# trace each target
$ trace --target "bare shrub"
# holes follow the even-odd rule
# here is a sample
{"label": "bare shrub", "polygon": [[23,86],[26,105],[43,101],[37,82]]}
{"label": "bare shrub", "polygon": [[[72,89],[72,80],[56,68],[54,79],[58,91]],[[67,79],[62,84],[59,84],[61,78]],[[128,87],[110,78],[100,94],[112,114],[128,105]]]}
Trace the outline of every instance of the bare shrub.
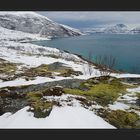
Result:
{"label": "bare shrub", "polygon": [[95,62],[98,66],[100,71],[100,74],[103,76],[109,76],[110,75],[112,70],[116,64],[116,58],[114,56],[110,55],[106,55],[100,56],[102,55],[98,56],[97,56],[95,60]]}

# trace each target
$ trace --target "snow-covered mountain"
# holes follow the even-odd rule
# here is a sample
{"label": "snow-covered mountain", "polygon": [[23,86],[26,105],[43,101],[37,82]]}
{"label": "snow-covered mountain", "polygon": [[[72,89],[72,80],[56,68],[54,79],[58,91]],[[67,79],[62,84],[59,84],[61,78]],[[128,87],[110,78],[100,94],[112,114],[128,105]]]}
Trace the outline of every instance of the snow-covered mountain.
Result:
{"label": "snow-covered mountain", "polygon": [[139,34],[140,32],[140,27],[137,27],[133,29],[129,32],[135,34]]}
{"label": "snow-covered mountain", "polygon": [[84,30],[84,32],[89,33],[99,33],[114,34],[127,34],[136,33],[140,33],[140,28],[133,28],[135,29],[128,27],[130,26],[128,26],[124,24],[115,24],[117,25],[112,25],[104,27],[96,28],[89,28]]}
{"label": "snow-covered mountain", "polygon": [[130,29],[129,31],[128,25],[127,27],[125,24],[117,24],[114,26],[110,26],[104,29],[103,32],[106,33],[123,33],[121,34],[125,33],[129,33]]}
{"label": "snow-covered mountain", "polygon": [[38,34],[42,37],[61,37],[74,36],[81,35],[81,32],[79,30],[71,28],[70,27],[59,24],[51,20],[44,16],[38,14],[34,12],[0,12],[0,26],[7,29],[20,31],[33,34]]}

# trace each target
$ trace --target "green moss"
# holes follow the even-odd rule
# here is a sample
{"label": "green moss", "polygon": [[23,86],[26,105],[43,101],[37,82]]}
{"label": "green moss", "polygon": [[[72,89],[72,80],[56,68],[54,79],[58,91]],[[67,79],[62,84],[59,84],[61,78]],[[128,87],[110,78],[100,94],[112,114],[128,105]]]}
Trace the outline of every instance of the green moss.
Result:
{"label": "green moss", "polygon": [[31,105],[32,108],[34,108],[34,110],[40,110],[38,109],[42,110],[47,109],[53,104],[51,102],[47,102],[39,101],[35,101],[37,102],[33,102]]}
{"label": "green moss", "polygon": [[23,74],[20,74],[20,76],[24,76],[28,77],[26,78],[27,80],[33,77],[42,76],[53,77],[54,73],[54,72],[58,72],[60,74],[56,74],[59,76],[63,76],[68,77],[72,75],[78,75],[82,74],[81,72],[72,70],[72,69],[68,67],[63,65],[63,63],[56,62],[48,65],[47,64],[43,64],[37,67],[28,69],[25,69]]}
{"label": "green moss", "polygon": [[43,100],[42,101],[43,94],[40,92],[31,92],[27,93],[26,97],[29,105],[30,105],[31,108],[28,110],[31,111],[34,113],[34,117],[39,118],[43,118],[49,115],[52,109],[53,103],[51,102],[47,102]]}
{"label": "green moss", "polygon": [[140,101],[140,92],[136,92],[136,95]]}
{"label": "green moss", "polygon": [[52,76],[52,72],[48,71],[48,65],[44,64],[43,64],[39,66],[38,67],[25,70],[23,74],[21,75],[23,76],[27,76],[28,78],[31,77],[44,76],[50,76],[48,77]]}
{"label": "green moss", "polygon": [[26,97],[29,103],[31,103],[39,101],[43,96],[44,95],[40,92],[30,92],[26,94]]}
{"label": "green moss", "polygon": [[0,73],[9,74],[13,74],[17,69],[16,65],[11,63],[0,63]]}
{"label": "green moss", "polygon": [[85,86],[89,88],[90,89],[85,91],[78,89],[72,89],[66,88],[64,89],[65,93],[71,94],[82,95],[86,96],[88,99],[93,100],[102,105],[105,106],[114,102],[118,98],[120,94],[124,94],[126,92],[126,88],[129,86],[123,84],[119,82],[114,81],[109,84],[107,83],[101,83],[94,85],[88,82],[80,85]]}
{"label": "green moss", "polygon": [[38,101],[34,102],[30,105],[32,109],[30,110],[34,113],[34,117],[39,118],[44,118],[49,115],[52,109],[53,103],[51,102],[44,102],[40,100],[36,100]]}
{"label": "green moss", "polygon": [[47,56],[58,59],[61,58],[59,56],[52,54],[51,54],[47,55]]}
{"label": "green moss", "polygon": [[36,68],[36,70],[44,72],[45,70],[45,72],[48,71],[48,65],[44,64],[40,65],[40,66]]}
{"label": "green moss", "polygon": [[136,128],[134,129],[140,129],[140,125],[138,125],[134,127]]}
{"label": "green moss", "polygon": [[128,112],[120,110],[113,110],[115,111],[107,112],[106,114],[106,118],[109,122],[111,124],[117,127],[118,128],[133,128],[137,127],[135,124],[136,121],[139,120],[139,117],[136,113],[132,112]]}
{"label": "green moss", "polygon": [[75,75],[78,76],[83,74],[79,71],[75,71],[71,69],[64,69],[63,73],[61,70],[61,74],[58,76],[70,77],[71,75]]}

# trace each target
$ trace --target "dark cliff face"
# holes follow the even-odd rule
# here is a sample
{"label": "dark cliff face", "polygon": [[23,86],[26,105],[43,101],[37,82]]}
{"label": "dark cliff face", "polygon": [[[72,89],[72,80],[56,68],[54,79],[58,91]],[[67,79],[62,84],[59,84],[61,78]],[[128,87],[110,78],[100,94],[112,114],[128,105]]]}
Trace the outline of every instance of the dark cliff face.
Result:
{"label": "dark cliff face", "polygon": [[40,34],[40,36],[47,37],[49,36],[54,37],[60,37],[73,36],[77,36],[82,34],[77,30],[65,27],[66,26],[61,25],[50,20],[46,17],[40,15],[33,12],[0,12],[0,26],[1,26],[8,29],[20,31],[30,33],[36,34]]}

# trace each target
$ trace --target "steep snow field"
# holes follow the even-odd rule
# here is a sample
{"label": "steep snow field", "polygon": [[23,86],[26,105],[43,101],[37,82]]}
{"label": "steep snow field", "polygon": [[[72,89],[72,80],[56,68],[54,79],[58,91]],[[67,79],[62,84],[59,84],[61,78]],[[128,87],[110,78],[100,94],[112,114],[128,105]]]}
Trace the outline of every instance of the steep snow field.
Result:
{"label": "steep snow field", "polygon": [[48,38],[44,38],[39,36],[39,34],[33,34],[20,31],[17,31],[4,28],[0,26],[0,40],[3,41],[3,40],[6,41],[6,40],[11,41],[9,40],[14,41],[20,41],[20,42],[24,41],[28,41],[33,40],[31,41],[35,40],[33,41],[38,40],[50,40]]}
{"label": "steep snow field", "polygon": [[117,102],[116,101],[113,105],[109,105],[109,108],[112,110],[119,110],[117,109],[123,110],[131,108],[127,105],[123,103]]}
{"label": "steep snow field", "polygon": [[34,128],[32,129],[41,128],[59,128],[57,129],[62,128],[69,129],[78,128],[80,129],[85,128],[90,129],[94,128],[99,129],[114,129],[115,127],[109,124],[100,117],[99,117],[92,112],[88,110],[81,107],[72,107],[67,106],[63,107],[54,107],[49,117],[43,118],[38,119],[33,117],[33,113],[27,111],[29,107],[26,107],[20,110],[14,114],[12,115],[11,113],[7,113],[1,116],[0,117],[0,128]]}

